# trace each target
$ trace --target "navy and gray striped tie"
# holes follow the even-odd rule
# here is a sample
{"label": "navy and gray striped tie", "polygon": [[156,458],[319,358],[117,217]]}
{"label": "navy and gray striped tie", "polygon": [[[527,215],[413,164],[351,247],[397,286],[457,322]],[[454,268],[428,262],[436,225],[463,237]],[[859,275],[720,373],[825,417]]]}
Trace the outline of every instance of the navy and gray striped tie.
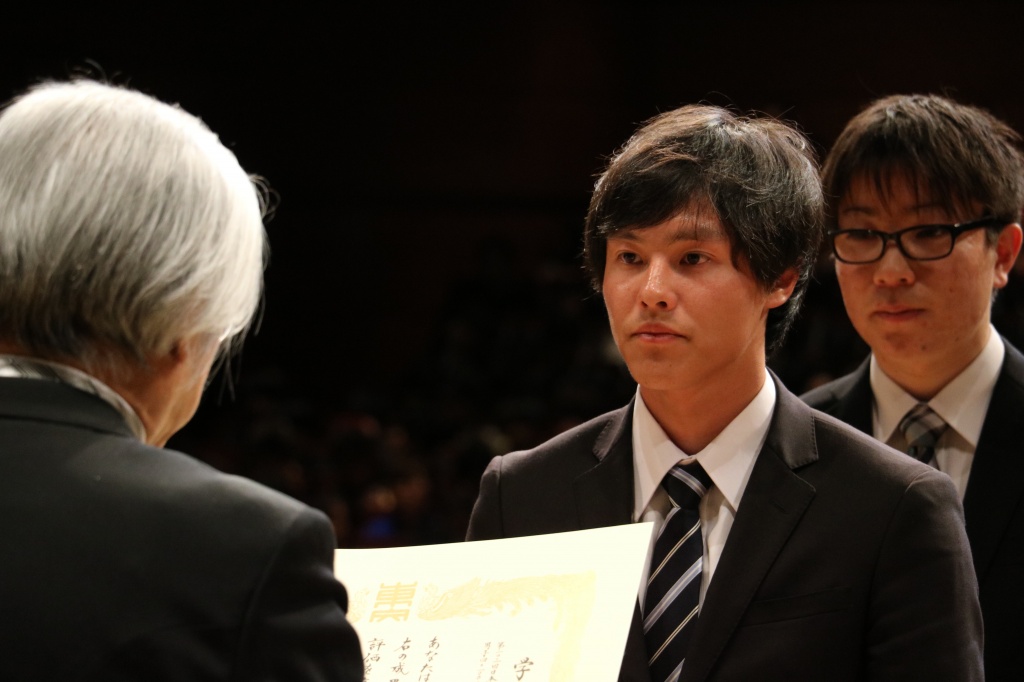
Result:
{"label": "navy and gray striped tie", "polygon": [[919,403],[905,414],[898,427],[905,437],[908,445],[908,454],[925,463],[930,463],[934,456],[935,445],[949,425],[925,403]]}
{"label": "navy and gray striped tie", "polygon": [[703,568],[703,544],[698,508],[700,500],[711,486],[710,478],[697,462],[674,466],[661,482],[674,506],[666,518],[654,547],[645,597],[644,630],[653,682],[674,682],[678,680],[697,619]]}

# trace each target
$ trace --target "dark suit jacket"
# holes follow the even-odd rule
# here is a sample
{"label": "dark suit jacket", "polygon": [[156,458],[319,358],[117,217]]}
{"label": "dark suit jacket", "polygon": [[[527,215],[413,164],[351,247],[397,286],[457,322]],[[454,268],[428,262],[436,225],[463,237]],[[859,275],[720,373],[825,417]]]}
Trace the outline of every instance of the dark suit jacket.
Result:
{"label": "dark suit jacket", "polygon": [[[750,681],[941,680],[961,682],[981,679],[981,627],[975,580],[956,491],[947,477],[806,406],[777,382],[778,400],[765,445],[758,456],[722,556],[708,589],[682,674],[683,682],[706,680]],[[469,526],[468,539],[485,539],[575,530],[629,523],[633,512],[632,405],[579,426],[530,451],[495,458],[485,472]],[[619,679],[649,681],[640,617],[635,613]]]}
{"label": "dark suit jacket", "polygon": [[53,381],[0,378],[0,679],[27,682],[35,680],[238,680],[362,680],[362,660],[358,639],[345,617],[348,596],[332,575],[334,537],[327,517],[291,499],[242,478],[225,475],[185,455],[145,445],[133,438],[120,415],[100,399]]}
{"label": "dark suit jacket", "polygon": [[[979,584],[980,599],[985,628],[985,677],[991,682],[1006,680],[1019,681],[1024,675],[1024,355],[1004,340],[1006,353],[1003,366],[995,387],[977,447],[963,503],[967,531]],[[870,435],[873,431],[872,421],[873,399],[869,377],[869,364],[866,360],[855,372],[809,392],[801,397],[812,406],[831,414]]]}

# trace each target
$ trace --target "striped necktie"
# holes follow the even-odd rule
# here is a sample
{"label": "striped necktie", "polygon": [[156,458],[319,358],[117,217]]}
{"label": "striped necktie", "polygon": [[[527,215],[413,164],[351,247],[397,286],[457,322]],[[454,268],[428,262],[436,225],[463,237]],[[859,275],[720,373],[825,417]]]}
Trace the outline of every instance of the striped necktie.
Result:
{"label": "striped necktie", "polygon": [[703,567],[703,545],[698,506],[700,501],[711,485],[710,478],[697,462],[674,466],[661,482],[674,506],[667,516],[654,546],[645,597],[644,630],[653,682],[674,682],[678,680],[697,619]]}
{"label": "striped necktie", "polygon": [[945,421],[925,403],[917,403],[902,419],[898,427],[905,437],[908,445],[908,454],[913,457],[925,463],[930,463],[933,458],[936,443],[948,427]]}

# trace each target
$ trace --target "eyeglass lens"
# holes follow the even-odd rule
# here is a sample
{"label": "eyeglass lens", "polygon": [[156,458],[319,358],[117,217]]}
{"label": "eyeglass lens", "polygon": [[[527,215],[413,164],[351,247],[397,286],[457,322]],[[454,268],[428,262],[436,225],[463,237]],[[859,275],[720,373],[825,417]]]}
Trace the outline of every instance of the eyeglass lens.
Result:
{"label": "eyeglass lens", "polygon": [[836,234],[834,240],[835,250],[840,259],[849,262],[871,262],[882,257],[887,241],[895,241],[903,254],[912,259],[924,260],[942,258],[951,252],[953,241],[951,228],[945,226],[922,226],[890,234],[868,230],[852,230]]}

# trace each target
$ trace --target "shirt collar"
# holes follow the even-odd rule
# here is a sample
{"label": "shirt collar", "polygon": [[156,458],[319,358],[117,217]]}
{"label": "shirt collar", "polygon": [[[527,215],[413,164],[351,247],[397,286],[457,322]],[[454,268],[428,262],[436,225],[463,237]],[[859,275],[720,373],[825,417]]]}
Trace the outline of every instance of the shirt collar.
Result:
{"label": "shirt collar", "polygon": [[635,499],[634,518],[640,518],[669,470],[679,462],[697,460],[709,475],[714,484],[721,492],[734,513],[737,509],[755,460],[765,441],[776,401],[776,388],[766,369],[764,384],[754,398],[704,449],[692,456],[679,449],[670,439],[646,406],[638,389],[636,394],[632,427],[635,481],[634,486]]}
{"label": "shirt collar", "polygon": [[[935,395],[927,404],[973,447],[977,445],[992,394],[1005,357],[1005,348],[1000,335],[990,326],[990,336],[983,350],[966,368]],[[870,382],[874,397],[874,420],[875,432],[883,442],[889,442],[907,411],[919,402],[886,375],[872,354],[870,362]]]}
{"label": "shirt collar", "polygon": [[139,440],[145,442],[146,438],[146,430],[137,413],[123,397],[104,383],[88,374],[70,366],[41,359],[21,356],[0,354],[0,377],[49,380],[59,382],[102,399],[122,415],[132,432]]}

